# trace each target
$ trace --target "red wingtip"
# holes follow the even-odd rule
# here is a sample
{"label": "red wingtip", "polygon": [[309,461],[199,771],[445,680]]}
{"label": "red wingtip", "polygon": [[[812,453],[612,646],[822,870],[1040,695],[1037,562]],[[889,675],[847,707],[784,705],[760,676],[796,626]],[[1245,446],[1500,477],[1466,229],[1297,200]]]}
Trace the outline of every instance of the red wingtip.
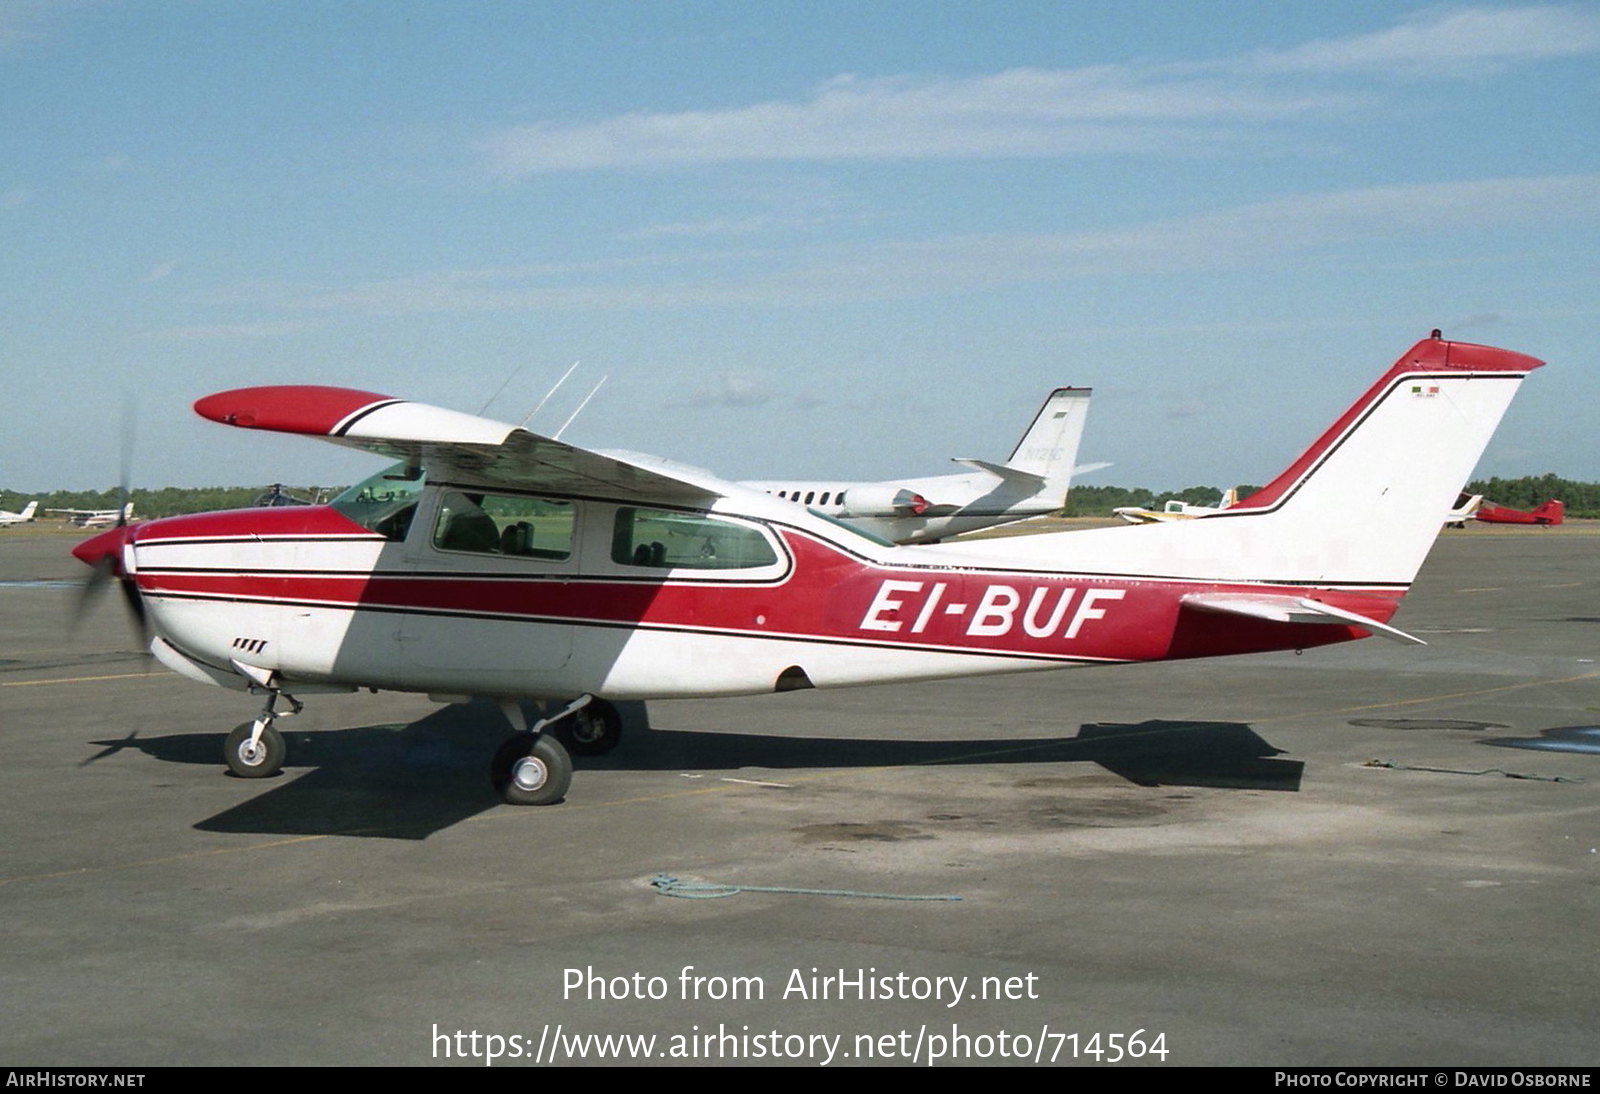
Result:
{"label": "red wingtip", "polygon": [[395,400],[385,395],[352,389],[309,385],[288,385],[236,389],[207,396],[194,402],[194,410],[203,418],[237,427],[326,436],[350,416],[367,407]]}

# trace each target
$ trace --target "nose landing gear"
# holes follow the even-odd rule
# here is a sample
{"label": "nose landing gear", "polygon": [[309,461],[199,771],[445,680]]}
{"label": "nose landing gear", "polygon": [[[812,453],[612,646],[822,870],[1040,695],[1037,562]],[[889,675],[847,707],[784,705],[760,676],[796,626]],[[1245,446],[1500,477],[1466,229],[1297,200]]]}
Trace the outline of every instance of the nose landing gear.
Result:
{"label": "nose landing gear", "polygon": [[[287,757],[287,745],[281,733],[272,725],[276,718],[301,713],[304,704],[278,688],[267,688],[267,700],[261,712],[253,722],[243,723],[230,732],[225,743],[224,758],[229,769],[234,775],[244,778],[266,778],[280,773]],[[280,695],[292,705],[292,711],[279,712],[274,708]]]}

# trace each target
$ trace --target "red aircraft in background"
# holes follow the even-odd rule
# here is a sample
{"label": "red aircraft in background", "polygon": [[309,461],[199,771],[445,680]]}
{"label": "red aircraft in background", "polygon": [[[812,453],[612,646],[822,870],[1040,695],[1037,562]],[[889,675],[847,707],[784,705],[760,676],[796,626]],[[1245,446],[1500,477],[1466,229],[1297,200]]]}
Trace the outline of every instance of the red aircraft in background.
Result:
{"label": "red aircraft in background", "polygon": [[1526,524],[1544,526],[1561,525],[1564,519],[1564,506],[1560,500],[1550,500],[1529,511],[1524,511],[1487,504],[1482,505],[1474,515],[1476,520],[1487,523],[1508,524]]}

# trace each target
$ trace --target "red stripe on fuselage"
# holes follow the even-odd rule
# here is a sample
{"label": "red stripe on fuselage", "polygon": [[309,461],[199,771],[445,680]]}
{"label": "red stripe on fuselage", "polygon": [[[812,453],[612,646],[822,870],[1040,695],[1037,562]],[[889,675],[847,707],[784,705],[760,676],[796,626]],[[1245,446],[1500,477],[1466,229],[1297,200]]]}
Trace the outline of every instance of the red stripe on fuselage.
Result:
{"label": "red stripe on fuselage", "polygon": [[[140,559],[139,587],[147,596],[269,602],[346,610],[478,616],[546,624],[647,628],[1054,659],[1137,661],[1306,647],[1362,637],[1362,632],[1345,626],[1282,624],[1182,609],[1179,598],[1188,593],[1241,591],[1306,596],[1308,589],[1017,572],[879,566],[800,532],[782,531],[795,563],[787,578],[765,583],[741,582],[729,571],[679,571],[676,577],[653,578],[649,573],[583,575],[531,565],[525,575],[501,572],[417,573],[397,569],[374,573],[286,570],[254,573],[218,568],[163,569],[158,551]],[[1327,602],[1386,622],[1398,603],[1399,591],[1383,593],[1324,592],[1316,595]],[[229,513],[170,522],[173,535],[151,536],[148,543],[194,544],[231,523]],[[276,517],[276,534],[333,526],[305,511],[256,511],[251,517]],[[339,539],[330,539],[314,553],[331,561],[337,559]],[[253,538],[274,533],[252,520]]]}
{"label": "red stripe on fuselage", "polygon": [[382,537],[354,522],[329,506],[295,506],[291,507],[262,507],[220,511],[165,518],[135,525],[134,540],[141,545],[213,540],[257,541],[284,538],[303,538],[326,539],[331,543],[342,537],[380,541]]}

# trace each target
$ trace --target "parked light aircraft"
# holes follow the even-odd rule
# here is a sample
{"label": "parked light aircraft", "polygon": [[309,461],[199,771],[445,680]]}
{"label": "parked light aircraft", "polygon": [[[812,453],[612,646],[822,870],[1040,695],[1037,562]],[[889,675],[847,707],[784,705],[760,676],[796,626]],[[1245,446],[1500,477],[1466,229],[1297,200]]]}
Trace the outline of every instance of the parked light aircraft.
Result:
{"label": "parked light aircraft", "polygon": [[1161,510],[1155,510],[1133,506],[1113,508],[1113,514],[1129,524],[1161,523],[1188,520],[1210,516],[1232,507],[1238,500],[1238,488],[1231,488],[1223,494],[1218,506],[1203,506],[1184,502],[1178,499],[1169,499]]}
{"label": "parked light aircraft", "polygon": [[1545,526],[1561,525],[1564,520],[1564,504],[1558,500],[1550,500],[1529,511],[1523,511],[1490,504],[1481,505],[1474,515],[1474,519],[1487,523],[1522,524]]}
{"label": "parked light aircraft", "polygon": [[89,528],[108,527],[128,523],[132,518],[133,504],[130,500],[118,509],[96,510],[65,508],[50,508],[46,512],[67,514],[72,525]]}
{"label": "parked light aircraft", "polygon": [[[154,633],[150,649],[163,664],[192,680],[266,694],[260,714],[228,735],[225,760],[239,776],[276,774],[286,758],[276,705],[310,693],[368,688],[494,698],[516,731],[493,757],[490,776],[506,802],[547,805],[564,797],[573,769],[561,733],[581,752],[608,749],[621,733],[611,700],[736,695],[1304,648],[1375,635],[1418,642],[1389,623],[1440,529],[1438,517],[1466,480],[1521,381],[1542,362],[1508,351],[1430,337],[1406,352],[1279,476],[1231,509],[1200,520],[908,547],[884,545],[816,512],[679,464],[628,453],[590,451],[475,416],[347,389],[279,386],[220,392],[194,404],[203,417],[237,427],[309,435],[401,460],[323,506],[257,509],[165,518],[114,528],[73,549],[102,581],[116,576]],[[519,700],[580,696],[528,728]]]}
{"label": "parked light aircraft", "polygon": [[34,500],[29,502],[20,512],[13,512],[0,510],[0,527],[34,521],[34,515],[38,507],[38,501]]}
{"label": "parked light aircraft", "polygon": [[969,473],[873,482],[820,482],[752,481],[741,484],[814,509],[879,537],[897,543],[931,543],[950,536],[1058,512],[1064,507],[1073,475],[1109,465],[1074,466],[1088,409],[1091,388],[1058,388],[1049,395],[1004,465],[964,457],[952,461],[973,468]]}
{"label": "parked light aircraft", "polygon": [[[1160,511],[1136,507],[1118,507],[1112,510],[1114,515],[1131,524],[1166,522],[1189,520],[1211,516],[1233,507],[1238,501],[1238,488],[1231,488],[1224,492],[1218,505],[1213,507],[1186,503],[1178,499],[1169,499]],[[1460,493],[1455,506],[1445,514],[1443,523],[1448,527],[1463,528],[1465,520],[1472,518],[1482,503],[1482,496]]]}
{"label": "parked light aircraft", "polygon": [[1448,527],[1460,529],[1465,527],[1465,521],[1473,518],[1483,504],[1483,496],[1470,494],[1463,492],[1458,495],[1455,506],[1447,512],[1444,519],[1444,524]]}

